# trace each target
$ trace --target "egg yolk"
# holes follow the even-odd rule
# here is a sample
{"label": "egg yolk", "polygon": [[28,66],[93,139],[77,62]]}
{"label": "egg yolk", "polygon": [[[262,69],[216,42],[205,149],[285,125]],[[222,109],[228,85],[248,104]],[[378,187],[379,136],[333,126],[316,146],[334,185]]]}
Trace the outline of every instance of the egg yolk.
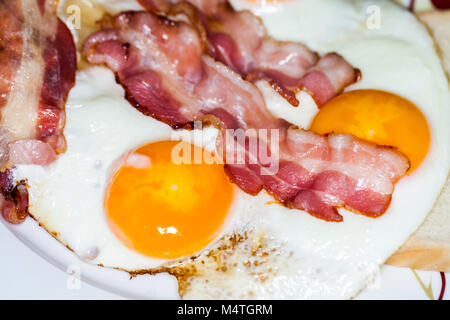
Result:
{"label": "egg yolk", "polygon": [[[193,155],[199,151],[204,153],[209,152],[186,142],[170,141],[162,141],[146,145],[129,154],[123,164],[114,175],[105,197],[105,206],[108,223],[115,235],[128,247],[144,255],[156,258],[171,259],[190,255],[197,252],[209,244],[222,230],[231,207],[234,189],[220,164],[194,164]],[[177,146],[177,150],[189,150],[192,157],[192,164],[176,164],[172,159],[172,149]]]}
{"label": "egg yolk", "polygon": [[430,145],[430,131],[425,117],[414,104],[403,98],[394,94],[377,90],[356,90],[344,93],[331,100],[323,106],[313,120],[310,129],[319,134],[336,133],[348,133],[380,145],[395,147],[410,160],[410,172],[417,168],[426,156]]}

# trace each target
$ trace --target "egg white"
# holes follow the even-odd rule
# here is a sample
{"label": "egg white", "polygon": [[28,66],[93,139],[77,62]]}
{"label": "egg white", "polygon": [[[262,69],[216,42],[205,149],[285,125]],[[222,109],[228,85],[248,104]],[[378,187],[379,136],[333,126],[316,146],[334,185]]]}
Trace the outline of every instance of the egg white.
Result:
{"label": "egg white", "polygon": [[[365,88],[380,89],[396,93],[412,101],[422,110],[430,125],[432,140],[429,154],[422,165],[410,175],[403,178],[396,186],[391,206],[383,217],[372,219],[340,210],[344,218],[344,223],[332,223],[321,221],[299,210],[291,210],[270,202],[272,198],[263,192],[254,198],[238,190],[231,218],[222,236],[249,233],[246,243],[228,254],[232,269],[225,272],[217,271],[214,264],[203,266],[196,262],[202,273],[192,277],[184,293],[187,298],[347,298],[355,296],[378,271],[383,262],[415,231],[431,208],[441,189],[449,168],[449,133],[447,124],[450,119],[448,86],[432,41],[425,28],[409,13],[389,1],[303,0],[257,5],[244,0],[232,0],[234,7],[250,9],[262,18],[270,34],[279,40],[302,41],[318,52],[337,51],[362,71],[362,80],[346,90]],[[50,231],[55,232],[57,239],[69,246],[82,258],[96,264],[133,271],[161,266],[165,261],[145,257],[125,247],[113,234],[106,223],[103,205],[103,198],[113,162],[127,151],[150,141],[170,139],[174,132],[171,128],[136,111],[123,97],[123,90],[114,80],[112,73],[104,68],[97,67],[78,72],[76,87],[71,91],[67,107],[67,119],[65,133],[68,144],[67,152],[48,168],[33,166],[19,166],[15,172],[16,180],[27,179],[30,189],[30,210],[33,216]],[[264,82],[258,82],[272,112],[306,129],[318,109],[311,97],[303,91],[298,94],[301,104],[297,109],[289,105]],[[250,249],[255,241],[264,245],[264,249],[271,253],[262,266],[246,267],[246,262],[252,259]],[[367,28],[368,7],[378,5],[381,17],[379,28]],[[216,250],[224,240],[218,240],[207,249]],[[257,281],[256,273],[264,273],[268,277],[263,281]],[[207,256],[206,251],[200,254],[199,261]],[[206,134],[210,139],[215,132]]]}

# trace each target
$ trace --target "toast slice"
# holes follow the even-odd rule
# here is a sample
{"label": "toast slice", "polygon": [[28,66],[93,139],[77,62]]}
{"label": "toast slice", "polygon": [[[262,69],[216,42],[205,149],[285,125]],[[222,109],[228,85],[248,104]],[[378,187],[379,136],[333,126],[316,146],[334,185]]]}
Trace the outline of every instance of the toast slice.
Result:
{"label": "toast slice", "polygon": [[[395,266],[409,267],[420,270],[434,270],[444,272],[450,272],[450,175],[433,209],[419,229],[410,238],[386,263]],[[444,11],[431,11],[419,14],[418,18],[427,25],[436,42],[439,53],[442,57],[443,65],[449,79],[450,79],[450,10]]]}

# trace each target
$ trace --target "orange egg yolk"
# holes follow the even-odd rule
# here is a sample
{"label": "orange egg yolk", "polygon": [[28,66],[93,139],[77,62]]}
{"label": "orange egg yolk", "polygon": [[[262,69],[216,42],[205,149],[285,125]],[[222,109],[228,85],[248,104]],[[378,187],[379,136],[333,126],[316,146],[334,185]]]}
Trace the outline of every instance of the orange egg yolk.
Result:
{"label": "orange egg yolk", "polygon": [[170,141],[162,141],[146,145],[129,154],[123,164],[114,175],[105,197],[105,206],[108,222],[115,235],[128,247],[144,255],[156,258],[169,259],[187,256],[197,252],[209,244],[222,230],[232,203],[234,189],[220,164],[192,164],[177,164],[172,159],[172,149],[178,145],[177,150],[189,150],[192,156],[199,151],[204,153],[209,152],[186,142]]}
{"label": "orange egg yolk", "polygon": [[415,105],[402,97],[387,92],[376,90],[357,90],[344,93],[331,100],[323,106],[315,117],[311,125],[311,130],[319,134],[336,133],[348,133],[380,145],[395,147],[410,160],[410,172],[416,169],[427,155],[430,144],[430,131],[425,117]]}

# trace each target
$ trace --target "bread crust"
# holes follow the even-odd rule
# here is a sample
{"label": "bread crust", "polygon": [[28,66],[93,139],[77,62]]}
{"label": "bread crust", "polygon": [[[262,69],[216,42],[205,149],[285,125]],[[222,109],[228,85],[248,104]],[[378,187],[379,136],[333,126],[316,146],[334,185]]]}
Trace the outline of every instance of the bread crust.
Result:
{"label": "bread crust", "polygon": [[432,210],[418,230],[410,237],[406,243],[401,246],[399,250],[395,253],[387,260],[386,264],[402,267],[408,267],[419,270],[431,270],[445,272],[450,272],[450,175],[441,193]]}
{"label": "bread crust", "polygon": [[412,268],[418,270],[431,270],[443,272],[450,272],[450,244],[429,242],[414,238],[414,236],[404,244],[394,255],[390,257],[386,263],[387,264],[395,266]]}

